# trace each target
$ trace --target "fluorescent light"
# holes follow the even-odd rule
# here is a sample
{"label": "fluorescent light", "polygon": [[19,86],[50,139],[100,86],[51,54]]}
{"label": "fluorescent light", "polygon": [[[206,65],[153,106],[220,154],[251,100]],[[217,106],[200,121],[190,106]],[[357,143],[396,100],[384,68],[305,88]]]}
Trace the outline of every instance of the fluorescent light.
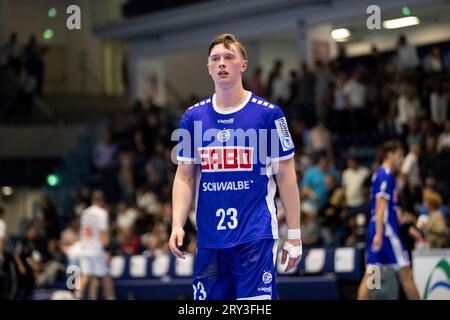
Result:
{"label": "fluorescent light", "polygon": [[9,186],[5,186],[2,188],[2,192],[4,196],[11,196],[13,193],[13,189]]}
{"label": "fluorescent light", "polygon": [[339,28],[341,29],[336,29],[332,30],[331,34],[332,38],[336,41],[345,41],[349,38],[351,33],[350,32],[348,29],[344,28]]}
{"label": "fluorescent light", "polygon": [[415,16],[411,16],[407,17],[404,17],[395,19],[387,20],[383,22],[383,27],[386,29],[393,29],[411,26],[416,25],[418,25],[420,22],[419,18]]}

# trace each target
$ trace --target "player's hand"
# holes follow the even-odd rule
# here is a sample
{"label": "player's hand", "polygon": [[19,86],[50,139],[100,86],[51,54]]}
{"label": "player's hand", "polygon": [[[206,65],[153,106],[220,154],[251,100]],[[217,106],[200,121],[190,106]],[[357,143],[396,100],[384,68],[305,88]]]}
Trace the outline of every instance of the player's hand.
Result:
{"label": "player's hand", "polygon": [[183,241],[185,234],[184,230],[180,227],[175,227],[177,228],[173,228],[172,233],[169,240],[169,246],[171,251],[175,256],[180,258],[185,259],[185,256],[186,252],[182,252],[179,248],[183,245]]}
{"label": "player's hand", "polygon": [[379,251],[381,248],[383,243],[382,234],[376,234],[374,238],[372,243],[372,247],[373,251]]}
{"label": "player's hand", "polygon": [[290,271],[291,270],[297,266],[301,259],[302,255],[302,244],[300,240],[286,240],[283,245],[281,264],[283,265],[285,264],[287,259],[288,259],[287,265],[285,271],[286,272]]}
{"label": "player's hand", "polygon": [[425,240],[424,239],[420,231],[418,230],[413,226],[411,226],[408,231],[409,231],[409,235],[413,237],[415,240],[420,242]]}

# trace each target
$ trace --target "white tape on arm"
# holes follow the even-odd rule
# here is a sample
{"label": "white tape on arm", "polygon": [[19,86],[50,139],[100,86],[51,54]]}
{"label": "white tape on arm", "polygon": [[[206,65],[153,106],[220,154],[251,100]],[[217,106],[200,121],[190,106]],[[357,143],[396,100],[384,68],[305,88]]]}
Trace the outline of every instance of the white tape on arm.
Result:
{"label": "white tape on arm", "polygon": [[296,228],[298,229],[288,229],[287,238],[290,240],[301,240],[301,232],[300,228]]}

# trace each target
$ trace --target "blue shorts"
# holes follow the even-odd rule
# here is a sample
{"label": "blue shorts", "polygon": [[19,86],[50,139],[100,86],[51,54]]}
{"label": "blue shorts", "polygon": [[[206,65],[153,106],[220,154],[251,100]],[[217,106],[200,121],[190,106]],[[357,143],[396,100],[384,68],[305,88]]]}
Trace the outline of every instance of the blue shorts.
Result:
{"label": "blue shorts", "polygon": [[194,292],[194,300],[234,300],[238,299],[257,300],[278,300],[278,295],[276,287],[275,270],[275,266],[277,246],[277,240],[273,239],[263,239],[235,246],[235,247],[223,249],[216,249],[198,248],[195,265],[193,284]]}
{"label": "blue shorts", "polygon": [[376,266],[374,265],[382,266],[386,265],[390,266],[396,270],[400,269],[403,267],[410,265],[409,256],[405,246],[396,232],[395,233],[389,223],[385,223],[381,249],[375,252],[372,247],[372,243],[375,236],[375,222],[371,221],[368,227],[368,234],[366,246],[367,260],[367,266]]}

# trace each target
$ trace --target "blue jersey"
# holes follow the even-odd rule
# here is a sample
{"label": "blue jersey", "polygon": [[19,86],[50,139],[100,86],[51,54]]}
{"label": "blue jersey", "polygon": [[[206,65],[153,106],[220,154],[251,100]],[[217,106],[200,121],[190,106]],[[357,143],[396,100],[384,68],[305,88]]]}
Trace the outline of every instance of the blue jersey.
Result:
{"label": "blue jersey", "polygon": [[187,109],[180,122],[177,159],[183,161],[194,161],[197,170],[196,187],[196,204],[197,244],[199,248],[230,248],[240,244],[261,239],[278,239],[278,229],[276,207],[274,200],[276,189],[274,177],[277,162],[292,157],[295,150],[284,115],[279,107],[248,92],[246,99],[240,106],[227,110],[220,109],[215,105],[215,94]]}
{"label": "blue jersey", "polygon": [[[397,215],[397,194],[395,184],[395,177],[386,167],[382,166],[376,171],[372,177],[371,196],[371,218],[368,229],[366,248],[366,259],[367,265],[389,265],[395,269],[398,269],[403,267],[409,265],[409,256],[405,246],[399,234],[399,225]],[[384,213],[382,247],[377,250],[372,246],[374,238],[376,234],[376,199],[383,196],[387,201],[387,205]]]}
{"label": "blue jersey", "polygon": [[371,189],[371,213],[372,221],[375,221],[376,211],[376,198],[381,196],[387,200],[387,204],[385,213],[384,218],[384,224],[388,223],[394,232],[398,235],[398,231],[397,204],[398,198],[396,188],[395,177],[386,167],[382,166],[373,174],[371,181],[372,182]]}

